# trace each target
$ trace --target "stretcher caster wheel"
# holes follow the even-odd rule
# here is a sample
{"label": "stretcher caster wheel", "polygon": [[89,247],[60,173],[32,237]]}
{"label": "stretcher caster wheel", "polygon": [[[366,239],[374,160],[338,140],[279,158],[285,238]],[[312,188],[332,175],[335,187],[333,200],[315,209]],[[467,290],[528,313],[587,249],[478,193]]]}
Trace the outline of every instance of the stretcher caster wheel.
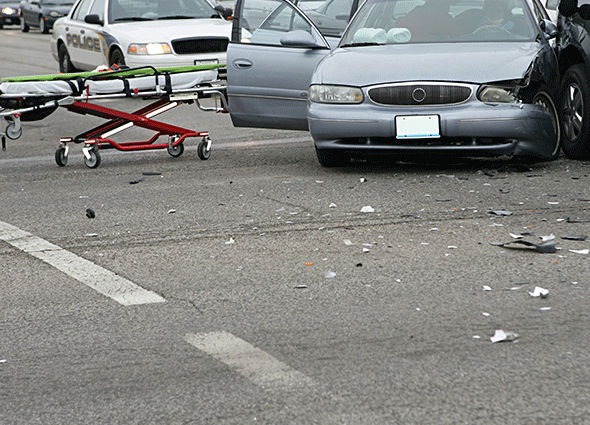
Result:
{"label": "stretcher caster wheel", "polygon": [[198,148],[198,155],[201,160],[207,160],[211,155],[211,149],[209,144],[208,141],[204,140],[199,143]]}
{"label": "stretcher caster wheel", "polygon": [[16,126],[15,123],[12,123],[7,126],[6,130],[6,134],[9,138],[14,140],[19,138],[22,134],[22,127],[17,130],[15,130]]}
{"label": "stretcher caster wheel", "polygon": [[92,168],[96,168],[100,165],[101,161],[101,157],[97,147],[96,146],[91,149],[88,150],[88,156],[84,155],[84,162],[87,167]]}
{"label": "stretcher caster wheel", "polygon": [[59,146],[55,153],[55,160],[58,166],[62,167],[66,166],[68,161],[67,150],[65,146]]}
{"label": "stretcher caster wheel", "polygon": [[181,143],[175,146],[170,145],[167,149],[168,153],[173,157],[178,157],[182,155],[184,151],[184,147],[183,143]]}

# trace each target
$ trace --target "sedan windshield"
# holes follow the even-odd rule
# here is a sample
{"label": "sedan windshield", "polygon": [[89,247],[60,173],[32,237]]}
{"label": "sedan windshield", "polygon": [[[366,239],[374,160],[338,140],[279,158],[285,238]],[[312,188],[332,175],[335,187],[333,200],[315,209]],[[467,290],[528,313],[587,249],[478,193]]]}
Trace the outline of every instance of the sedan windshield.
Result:
{"label": "sedan windshield", "polygon": [[211,4],[204,0],[111,0],[109,8],[109,22],[137,21],[158,20],[179,19],[210,18],[214,16],[219,16]]}
{"label": "sedan windshield", "polygon": [[524,41],[534,39],[537,34],[533,17],[525,0],[368,0],[359,11],[343,37],[340,47],[409,43],[470,42]]}

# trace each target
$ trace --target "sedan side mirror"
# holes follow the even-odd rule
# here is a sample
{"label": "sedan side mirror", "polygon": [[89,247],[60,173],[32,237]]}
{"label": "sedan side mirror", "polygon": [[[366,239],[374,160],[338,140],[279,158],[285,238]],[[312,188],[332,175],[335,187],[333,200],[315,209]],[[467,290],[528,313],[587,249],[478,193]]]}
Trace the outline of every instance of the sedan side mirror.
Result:
{"label": "sedan side mirror", "polygon": [[101,20],[99,15],[97,14],[90,14],[85,16],[84,21],[89,24],[104,25],[104,22]]}
{"label": "sedan side mirror", "polygon": [[576,12],[578,9],[578,0],[561,0],[558,7],[559,12],[562,16],[569,17],[573,16]]}
{"label": "sedan side mirror", "polygon": [[549,40],[553,39],[557,37],[559,33],[557,26],[552,21],[548,20],[543,20],[539,23],[541,28],[545,34],[545,40]]}
{"label": "sedan side mirror", "polygon": [[233,12],[231,8],[225,6],[220,4],[216,4],[214,8],[224,19],[228,19],[232,16]]}
{"label": "sedan side mirror", "polygon": [[327,47],[319,42],[309,33],[305,31],[301,30],[296,30],[288,32],[281,37],[280,41],[281,45],[293,47],[301,47],[314,49]]}

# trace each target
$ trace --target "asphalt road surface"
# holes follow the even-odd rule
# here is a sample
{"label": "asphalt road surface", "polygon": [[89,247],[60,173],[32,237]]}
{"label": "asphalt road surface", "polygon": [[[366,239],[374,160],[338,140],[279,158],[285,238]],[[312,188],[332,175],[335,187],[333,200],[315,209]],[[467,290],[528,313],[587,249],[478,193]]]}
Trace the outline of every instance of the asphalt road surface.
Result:
{"label": "asphalt road surface", "polygon": [[[60,137],[76,135],[102,121],[60,109],[43,121],[25,123],[22,138],[9,141],[0,156],[0,424],[590,424],[589,240],[563,239],[590,235],[590,163],[564,159],[527,167],[503,159],[441,163],[355,163],[346,168],[325,169],[318,165],[308,133],[235,129],[228,115],[205,113],[188,104],[161,116],[160,120],[212,133],[213,149],[210,160],[200,161],[193,141],[178,159],[162,151],[127,153],[105,150],[100,168],[86,168],[79,144],[72,147],[67,167],[58,167],[53,159]],[[48,36],[6,28],[0,32],[0,77],[52,73],[59,68],[49,53]],[[559,251],[540,254],[533,246],[506,244],[525,232],[523,240],[538,244],[552,237]],[[511,341],[491,342],[497,329],[502,329]],[[531,296],[536,286],[548,290],[546,298]],[[117,106],[133,108],[135,102],[122,100]]]}

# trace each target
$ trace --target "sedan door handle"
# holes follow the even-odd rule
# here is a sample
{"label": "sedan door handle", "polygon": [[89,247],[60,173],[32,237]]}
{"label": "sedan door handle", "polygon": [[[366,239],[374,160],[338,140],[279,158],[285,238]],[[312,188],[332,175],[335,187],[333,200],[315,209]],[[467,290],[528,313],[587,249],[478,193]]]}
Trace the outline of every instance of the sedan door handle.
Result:
{"label": "sedan door handle", "polygon": [[240,69],[246,69],[251,68],[253,64],[252,61],[245,59],[237,59],[232,62],[232,63],[235,68]]}

